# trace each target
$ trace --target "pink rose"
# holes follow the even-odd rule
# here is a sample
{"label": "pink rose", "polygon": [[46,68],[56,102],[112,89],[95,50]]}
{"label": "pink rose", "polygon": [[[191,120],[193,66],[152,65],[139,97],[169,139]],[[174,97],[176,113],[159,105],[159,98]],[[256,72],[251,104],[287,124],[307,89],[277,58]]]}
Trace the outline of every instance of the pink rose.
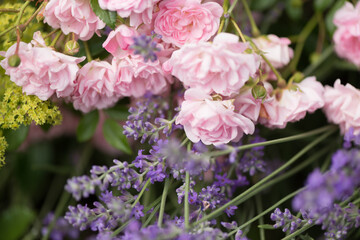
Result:
{"label": "pink rose", "polygon": [[121,16],[119,17],[126,18],[132,15],[133,14],[140,14],[146,11],[151,16],[154,5],[160,0],[106,0],[99,0],[99,4],[102,9],[104,9],[112,11],[117,11],[117,13]]}
{"label": "pink rose", "polygon": [[168,43],[172,43],[177,46],[180,47],[186,43],[192,42],[207,41],[215,34],[219,27],[220,18],[223,12],[222,7],[216,3],[207,3],[201,4],[201,0],[165,0],[159,3],[159,10],[156,14],[154,25],[155,32],[161,35],[164,41]]}
{"label": "pink rose", "polygon": [[[262,52],[263,51],[266,57],[275,68],[281,68],[287,65],[290,61],[293,56],[293,49],[289,47],[291,41],[287,38],[280,38],[275,35],[271,34],[270,35],[258,37],[252,40]],[[271,69],[263,59],[261,63],[262,69],[265,73],[272,73]]]}
{"label": "pink rose", "polygon": [[215,92],[225,96],[229,96],[235,93],[238,93],[240,89],[250,77],[255,75],[260,63],[260,59],[258,55],[244,52],[249,47],[248,44],[238,42],[239,38],[235,35],[227,33],[221,33],[214,38],[213,43],[207,42],[185,44],[183,47],[173,53],[169,61],[164,64],[164,70],[170,72],[179,79],[183,83],[185,87],[195,88],[196,87],[200,88],[207,93]]}
{"label": "pink rose", "polygon": [[235,111],[244,116],[252,120],[252,121],[256,123],[257,122],[259,117],[262,104],[262,103],[272,101],[275,99],[272,97],[270,97],[270,94],[273,90],[271,84],[267,82],[263,82],[265,88],[268,94],[264,100],[262,99],[255,99],[252,94],[251,92],[251,88],[247,89],[246,91],[242,92],[235,98],[234,105],[235,107]]}
{"label": "pink rose", "polygon": [[[35,47],[31,44],[20,42],[19,50],[18,54],[21,60],[19,67],[10,67],[8,64],[8,58],[15,53],[16,45],[15,44],[9,48],[5,55],[5,59],[1,61],[0,65],[6,70],[6,74],[10,76],[11,81],[12,81],[19,86],[21,86],[24,92],[29,95],[36,95],[42,100],[48,100],[55,92],[58,97],[68,97],[72,92],[75,86],[75,80],[79,68],[77,64],[83,61],[86,57],[78,58],[72,57],[52,50],[51,48],[45,47]],[[34,36],[40,44],[43,40],[35,32]]]}
{"label": "pink rose", "polygon": [[115,80],[115,71],[114,67],[107,62],[103,61],[91,61],[83,66],[80,70],[76,82],[77,85],[71,97],[73,102],[74,108],[80,110],[85,113],[95,109],[102,109],[110,107],[118,101],[119,96],[115,94],[114,90]]}
{"label": "pink rose", "polygon": [[225,144],[231,141],[238,141],[243,135],[243,133],[248,134],[252,134],[255,128],[254,123],[249,119],[239,114],[234,112],[233,100],[215,100],[209,95],[203,92],[201,89],[188,89],[185,93],[185,100],[181,106],[181,110],[176,120],[176,124],[180,124],[184,126],[184,129],[187,136],[192,142],[197,142],[201,140],[204,144],[208,145],[212,144],[216,145]]}
{"label": "pink rose", "polygon": [[334,17],[334,23],[338,28],[334,34],[333,38],[335,45],[335,49],[337,53],[340,57],[344,58],[358,66],[360,66],[360,12],[360,2],[358,2],[355,8],[351,3],[345,1],[345,5],[337,11]]}
{"label": "pink rose", "polygon": [[359,106],[360,98],[360,91],[351,85],[350,84],[342,85],[339,79],[334,83],[334,87],[326,86],[325,87],[324,97],[325,101],[325,105],[323,109],[328,119],[328,121],[339,125],[342,133],[345,134],[350,128],[354,128],[354,134],[360,134],[360,104]]}
{"label": "pink rose", "polygon": [[132,52],[130,48],[130,46],[134,43],[133,38],[139,35],[135,29],[133,28],[128,27],[125,25],[119,25],[115,30],[110,32],[106,40],[103,44],[103,47],[114,56],[117,57],[122,57],[126,56]]}
{"label": "pink rose", "polygon": [[164,92],[168,89],[169,85],[172,81],[171,76],[163,72],[159,59],[153,62],[149,61],[145,62],[142,56],[136,55],[131,55],[121,58],[113,58],[113,65],[116,66],[116,81],[115,90],[119,95],[126,96],[140,97],[144,95],[148,91],[154,94],[160,94]]}
{"label": "pink rose", "polygon": [[284,89],[274,96],[274,100],[270,101],[266,101],[262,104],[262,108],[260,114],[259,122],[264,125],[271,128],[285,128],[288,122],[294,122],[299,120],[305,117],[306,112],[313,113],[317,108],[322,108],[324,104],[323,95],[324,89],[322,85],[318,82],[317,82],[315,77],[308,77],[298,84],[292,84],[291,89]]}
{"label": "pink rose", "polygon": [[44,22],[49,24],[52,28],[60,28],[64,34],[75,33],[80,39],[85,41],[88,40],[96,33],[98,34],[98,30],[105,27],[105,23],[100,20],[95,14],[91,8],[89,0],[50,0],[45,9],[44,16]]}

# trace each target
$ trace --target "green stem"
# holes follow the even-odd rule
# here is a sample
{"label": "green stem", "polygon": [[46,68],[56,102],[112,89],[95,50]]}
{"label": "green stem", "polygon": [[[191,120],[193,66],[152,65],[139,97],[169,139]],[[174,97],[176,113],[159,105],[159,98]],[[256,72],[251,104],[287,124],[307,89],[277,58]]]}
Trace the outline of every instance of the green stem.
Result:
{"label": "green stem", "polygon": [[289,75],[293,72],[296,71],[298,63],[300,59],[304,46],[306,40],[317,24],[317,17],[315,14],[308,22],[304,28],[299,35],[295,49],[294,57],[290,63],[289,66],[284,73],[284,76],[288,76]]}
{"label": "green stem", "polygon": [[143,228],[147,227],[150,223],[152,219],[155,215],[159,209],[160,208],[160,204],[158,204],[154,209],[152,213],[151,213],[149,217],[146,221],[143,226]]}
{"label": "green stem", "polygon": [[235,7],[238,1],[239,0],[234,0],[229,9],[228,10],[228,14],[231,14]]}
{"label": "green stem", "polygon": [[20,23],[20,21],[22,17],[26,7],[30,4],[30,1],[26,1],[21,7],[19,11],[17,20],[14,26],[10,27],[2,32],[0,33],[0,37],[1,37],[11,31],[15,29]]}
{"label": "green stem", "polygon": [[240,226],[236,229],[229,233],[229,237],[230,236],[234,234],[239,230],[243,229],[252,223],[261,218],[267,214],[273,211],[274,209],[295,196],[299,193],[303,191],[306,188],[302,188],[298,190],[297,190],[290,194],[289,194],[280,200],[264,211],[253,218],[249,220]]}
{"label": "green stem", "polygon": [[87,61],[90,62],[92,61],[92,58],[89,47],[87,42],[83,42],[84,44],[86,55]]}
{"label": "green stem", "polygon": [[60,30],[56,35],[55,37],[49,46],[50,47],[55,47],[56,44],[62,34],[62,33]]}
{"label": "green stem", "polygon": [[185,186],[185,190],[184,207],[184,213],[185,229],[188,230],[190,225],[189,220],[189,199],[190,181],[190,176],[188,171],[186,171]]}
{"label": "green stem", "polygon": [[137,198],[135,200],[131,207],[132,208],[134,208],[141,198],[146,189],[150,183],[150,179],[149,178],[143,187]]}
{"label": "green stem", "polygon": [[312,148],[325,139],[334,132],[335,128],[333,130],[325,133],[307,145],[287,162],[283,165],[267,176],[242,193],[225,204],[212,212],[195,223],[194,224],[194,225],[198,225],[198,224],[213,218],[220,214],[221,213],[228,207],[232,205],[238,205],[240,200],[244,201],[243,200],[243,198],[248,196],[250,194],[254,194],[253,192],[259,188],[259,187],[263,187],[270,179],[284,170],[299,159],[299,158],[307,152]]}
{"label": "green stem", "polygon": [[26,7],[32,2],[28,1],[26,2],[21,6],[17,20],[15,24],[15,26],[18,26],[19,25],[24,12],[26,8]]}
{"label": "green stem", "polygon": [[[256,195],[255,197],[256,205],[258,213],[259,213],[263,212],[261,199],[260,195]],[[260,233],[260,240],[265,240],[265,233],[263,228],[261,228],[259,229]],[[262,225],[264,224],[264,220],[262,215],[259,219],[259,224]]]}
{"label": "green stem", "polygon": [[[58,218],[62,213],[67,204],[70,199],[70,195],[67,191],[63,190],[62,194],[58,203],[55,210],[54,217],[50,224],[49,225],[47,233],[42,237],[42,240],[47,240],[51,232],[55,225],[56,221]],[[77,175],[81,174],[86,164],[89,160],[92,154],[93,150],[93,149],[90,142],[85,147],[82,156],[78,165],[75,169],[72,175]]]}
{"label": "green stem", "polygon": [[310,228],[316,224],[307,224],[303,226],[303,227],[289,235],[281,239],[282,240],[287,240],[294,239],[294,237],[302,233]]}
{"label": "green stem", "polygon": [[303,133],[288,137],[276,139],[258,143],[250,144],[245,145],[234,148],[231,148],[219,151],[215,151],[210,154],[211,156],[215,157],[225,155],[230,153],[234,150],[235,150],[239,151],[248,149],[261,146],[266,146],[276,144],[293,141],[300,139],[306,138],[324,132],[328,131],[332,131],[336,128],[335,127],[331,125],[323,127],[304,133]]}
{"label": "green stem", "polygon": [[166,177],[165,184],[161,200],[160,210],[158,220],[158,227],[160,227],[161,229],[163,218],[165,207],[166,200],[168,192],[168,191],[170,184],[170,179]]}
{"label": "green stem", "polygon": [[261,35],[261,34],[257,26],[253,17],[250,9],[246,0],[242,0],[243,5],[246,13],[249,19],[252,30],[252,33],[253,37],[257,37]]}
{"label": "green stem", "polygon": [[17,9],[14,9],[4,8],[0,8],[0,13],[17,13],[21,10]]}
{"label": "green stem", "polygon": [[324,50],[320,56],[320,58],[314,63],[308,66],[303,72],[303,73],[305,76],[309,76],[313,74],[313,73],[325,60],[329,59],[329,58],[334,52],[334,48],[333,46],[329,46]]}
{"label": "green stem", "polygon": [[233,18],[231,18],[231,21],[239,35],[242,41],[242,42],[246,43],[246,40],[241,30]]}

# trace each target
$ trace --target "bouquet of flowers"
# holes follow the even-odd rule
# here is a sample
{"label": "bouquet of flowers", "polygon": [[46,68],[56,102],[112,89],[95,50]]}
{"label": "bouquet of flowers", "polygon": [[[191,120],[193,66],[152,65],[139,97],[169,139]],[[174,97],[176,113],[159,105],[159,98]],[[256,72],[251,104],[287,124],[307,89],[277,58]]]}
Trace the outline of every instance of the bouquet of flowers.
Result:
{"label": "bouquet of flowers", "polygon": [[6,0],[0,3],[0,190],[0,239],[94,239],[98,240],[217,239],[305,239],[358,239],[360,235],[360,96],[359,83],[360,51],[360,2],[340,0],[109,0]]}

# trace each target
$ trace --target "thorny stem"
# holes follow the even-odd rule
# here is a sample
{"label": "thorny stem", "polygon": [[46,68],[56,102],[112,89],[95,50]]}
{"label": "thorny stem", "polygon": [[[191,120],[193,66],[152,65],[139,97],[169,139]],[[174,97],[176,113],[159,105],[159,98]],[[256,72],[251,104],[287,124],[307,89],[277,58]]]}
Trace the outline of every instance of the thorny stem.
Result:
{"label": "thorny stem", "polygon": [[21,10],[19,9],[13,9],[5,8],[1,8],[0,11],[0,13],[6,13],[4,12],[9,13],[17,13]]}
{"label": "thorny stem", "polygon": [[21,7],[19,11],[17,20],[14,26],[10,27],[1,33],[0,32],[0,37],[1,37],[14,29],[19,25],[21,19],[26,7],[30,4],[30,1],[28,1],[24,3]]}
{"label": "thorny stem", "polygon": [[60,30],[56,35],[55,37],[49,46],[50,47],[55,47],[56,44],[62,34],[62,33]]}

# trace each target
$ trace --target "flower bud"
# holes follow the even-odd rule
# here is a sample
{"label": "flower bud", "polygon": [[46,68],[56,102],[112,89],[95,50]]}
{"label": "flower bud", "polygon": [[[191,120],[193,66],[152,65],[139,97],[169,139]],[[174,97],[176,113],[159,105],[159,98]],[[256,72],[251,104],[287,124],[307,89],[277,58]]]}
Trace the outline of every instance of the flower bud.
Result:
{"label": "flower bud", "polygon": [[79,52],[80,47],[78,42],[74,40],[71,40],[69,41],[65,44],[64,53],[70,55],[74,55]]}
{"label": "flower bud", "polygon": [[253,99],[265,99],[267,95],[267,92],[264,86],[262,85],[264,84],[257,84],[259,85],[255,85],[252,89],[251,92],[253,97],[255,98]]}
{"label": "flower bud", "polygon": [[14,67],[18,67],[20,65],[21,61],[20,57],[16,54],[13,55],[8,58],[8,62],[9,66]]}
{"label": "flower bud", "polygon": [[292,80],[293,78],[293,82],[298,83],[300,83],[304,78],[304,74],[300,72],[297,72],[293,75]]}

